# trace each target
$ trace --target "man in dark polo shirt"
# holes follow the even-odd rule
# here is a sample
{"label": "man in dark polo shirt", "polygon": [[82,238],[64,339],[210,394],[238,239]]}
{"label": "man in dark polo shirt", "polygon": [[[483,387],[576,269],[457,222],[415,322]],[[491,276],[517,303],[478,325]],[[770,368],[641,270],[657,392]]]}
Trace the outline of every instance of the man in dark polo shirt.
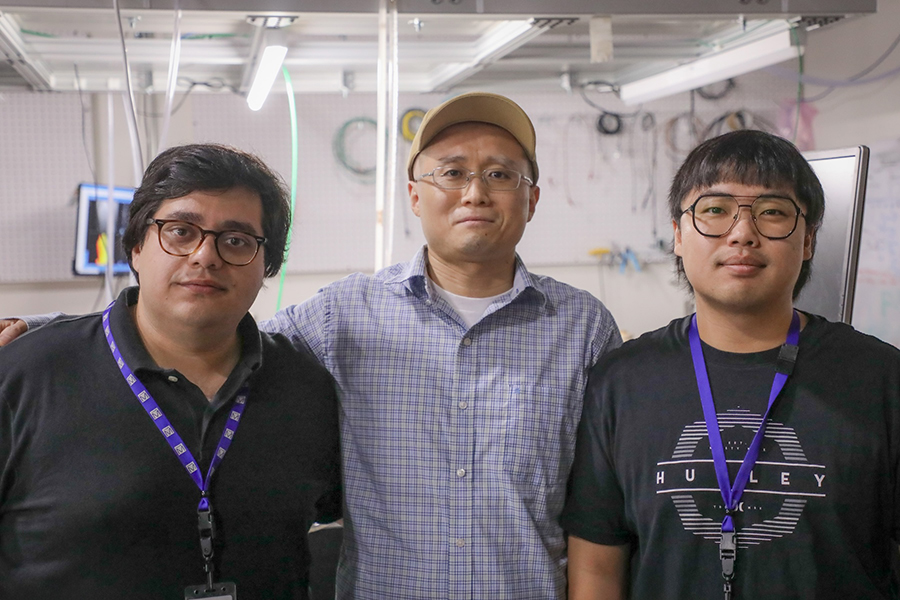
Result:
{"label": "man in dark polo shirt", "polygon": [[290,215],[283,183],[257,158],[224,146],[203,144],[167,149],[151,163],[135,196],[123,244],[140,286],[126,289],[104,313],[58,320],[0,351],[0,598],[146,599],[224,597],[295,599],[307,597],[308,555],[306,533],[312,523],[338,519],[341,505],[337,399],[332,378],[314,359],[296,351],[283,336],[260,333],[248,312],[265,278],[276,274],[282,265]]}

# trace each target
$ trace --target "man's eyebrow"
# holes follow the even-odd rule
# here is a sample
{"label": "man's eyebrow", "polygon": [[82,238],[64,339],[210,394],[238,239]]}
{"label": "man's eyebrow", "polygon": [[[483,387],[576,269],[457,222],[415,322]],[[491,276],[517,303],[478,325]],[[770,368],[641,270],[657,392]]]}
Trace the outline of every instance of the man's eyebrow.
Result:
{"label": "man's eyebrow", "polygon": [[227,220],[222,222],[219,228],[221,230],[233,230],[240,231],[254,235],[262,235],[256,231],[258,229],[248,222],[232,220]]}
{"label": "man's eyebrow", "polygon": [[[486,164],[498,164],[508,168],[517,168],[518,166],[516,160],[506,156],[501,155],[497,156],[487,156],[482,162]],[[439,164],[445,165],[450,164],[466,163],[468,159],[463,156],[448,156],[437,159]]]}
{"label": "man's eyebrow", "polygon": [[[773,197],[794,199],[793,197],[793,193],[789,191],[780,191],[776,189],[770,189],[753,197]],[[736,194],[719,189],[715,186],[712,186],[705,191],[700,195],[712,195],[733,196]]]}
{"label": "man's eyebrow", "polygon": [[[247,222],[236,220],[227,220],[218,224],[217,230],[221,231],[228,230],[240,231],[254,235],[260,235],[252,224]],[[203,221],[203,215],[193,211],[179,210],[171,213],[164,217],[166,220],[178,220],[197,225]]]}
{"label": "man's eyebrow", "polygon": [[191,211],[179,210],[168,214],[161,218],[168,219],[179,220],[191,223],[196,223],[202,221],[202,216],[198,213]]}
{"label": "man's eyebrow", "polygon": [[459,155],[453,156],[448,156],[437,159],[438,163],[445,164],[458,163],[462,163],[466,161],[466,157]]}
{"label": "man's eyebrow", "polygon": [[514,169],[518,168],[517,160],[504,155],[498,156],[492,156],[488,157],[486,162],[499,164],[505,167]]}

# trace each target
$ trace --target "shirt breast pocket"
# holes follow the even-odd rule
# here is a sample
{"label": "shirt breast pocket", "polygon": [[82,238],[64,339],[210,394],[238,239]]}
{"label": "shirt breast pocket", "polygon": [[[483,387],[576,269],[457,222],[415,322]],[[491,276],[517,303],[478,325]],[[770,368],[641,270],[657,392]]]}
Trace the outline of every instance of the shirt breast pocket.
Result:
{"label": "shirt breast pocket", "polygon": [[565,484],[573,457],[577,425],[581,412],[582,401],[580,396],[564,388],[528,385],[510,384],[504,431],[504,468],[515,482],[526,485],[548,487]]}

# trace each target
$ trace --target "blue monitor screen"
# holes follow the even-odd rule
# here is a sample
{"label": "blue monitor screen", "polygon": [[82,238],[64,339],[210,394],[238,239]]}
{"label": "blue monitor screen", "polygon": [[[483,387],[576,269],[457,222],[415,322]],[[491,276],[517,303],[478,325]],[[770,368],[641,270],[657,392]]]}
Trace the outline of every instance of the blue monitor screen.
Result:
{"label": "blue monitor screen", "polygon": [[[74,272],[79,275],[100,275],[105,273],[109,258],[108,250],[111,246],[107,243],[108,235],[109,216],[108,187],[82,183],[79,187],[79,195],[74,268]],[[113,274],[128,274],[129,269],[125,255],[121,245],[121,239],[128,220],[129,206],[133,197],[134,189],[117,187],[112,189],[114,194],[114,211],[113,218],[114,242],[112,246],[114,250]]]}

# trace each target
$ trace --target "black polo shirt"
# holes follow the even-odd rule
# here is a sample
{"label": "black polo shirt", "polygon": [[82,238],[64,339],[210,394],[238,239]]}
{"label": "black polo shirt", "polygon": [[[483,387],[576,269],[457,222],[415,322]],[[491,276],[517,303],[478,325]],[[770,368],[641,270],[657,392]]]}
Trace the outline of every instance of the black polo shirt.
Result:
{"label": "black polo shirt", "polygon": [[[197,524],[198,489],[123,378],[105,341],[100,313],[53,322],[0,350],[0,599],[74,598],[122,600],[183,598],[184,587],[205,582]],[[338,519],[341,507],[337,397],[332,378],[315,359],[294,349],[286,337],[261,333],[248,314],[238,326],[243,348],[240,361],[212,401],[177,371],[158,368],[141,342],[127,306],[137,301],[137,287],[123,291],[110,315],[111,330],[125,361],[148,389],[197,460],[204,477],[236,394],[246,380],[250,396],[231,446],[211,481],[211,500],[217,520],[216,565],[220,580],[236,582],[240,598],[305,598],[309,560],[306,533],[312,522]]]}

